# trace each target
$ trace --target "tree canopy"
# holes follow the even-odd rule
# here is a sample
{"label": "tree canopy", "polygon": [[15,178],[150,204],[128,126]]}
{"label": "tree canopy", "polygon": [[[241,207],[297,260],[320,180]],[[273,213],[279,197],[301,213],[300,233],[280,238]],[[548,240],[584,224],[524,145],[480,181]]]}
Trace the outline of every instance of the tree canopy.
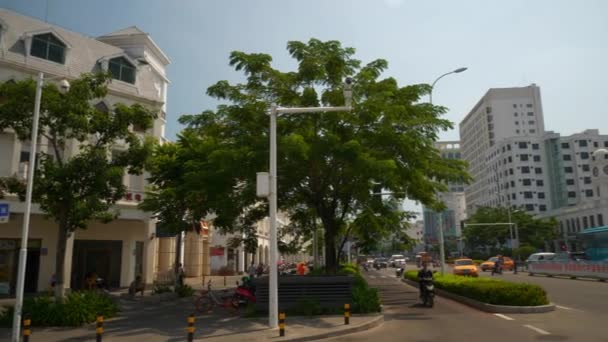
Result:
{"label": "tree canopy", "polygon": [[[137,136],[130,128],[134,125],[145,128],[151,127],[156,113],[139,104],[130,105],[117,104],[110,110],[103,110],[92,104],[106,96],[110,77],[106,74],[84,74],[78,79],[72,80],[69,92],[63,93],[51,82],[43,86],[41,101],[39,136],[48,142],[48,148],[38,152],[34,182],[33,201],[38,203],[47,216],[53,219],[58,225],[58,241],[56,263],[57,297],[63,296],[63,269],[67,239],[70,233],[78,229],[86,229],[89,222],[95,220],[107,222],[117,217],[118,211],[113,205],[125,195],[124,173],[139,174],[143,172],[144,163],[152,150],[153,142]],[[31,136],[36,82],[30,79],[16,82],[6,82],[0,85],[0,133],[11,128],[21,141],[28,141]]]}
{"label": "tree canopy", "polygon": [[[511,222],[516,224],[519,232],[520,246],[529,246],[540,249],[545,247],[545,242],[554,240],[558,236],[557,227],[557,221],[553,218],[545,220],[537,219],[524,211],[511,209]],[[466,240],[466,244],[468,248],[483,248],[487,246],[505,245],[510,238],[510,234],[508,225],[502,226],[468,226],[463,231],[463,235]],[[507,208],[499,207],[481,207],[472,216],[467,219],[466,223],[509,223],[509,213]]]}
{"label": "tree canopy", "polygon": [[[294,225],[304,234],[314,227],[318,219],[324,228],[326,265],[331,269],[337,266],[337,254],[346,236],[356,234],[364,241],[377,241],[407,226],[402,214],[395,210],[394,202],[371,193],[376,189],[394,193],[395,199],[411,198],[429,206],[438,205],[435,193],[446,190],[445,184],[450,181],[465,182],[469,179],[464,161],[443,159],[434,145],[440,131],[452,128],[452,123],[441,117],[446,108],[429,104],[422,99],[431,90],[428,84],[399,86],[394,78],[382,76],[388,68],[388,61],[377,59],[365,64],[354,58],[355,49],[342,46],[340,42],[312,39],[307,42],[289,41],[286,48],[298,66],[295,71],[281,71],[273,67],[271,55],[259,53],[231,52],[229,61],[231,66],[244,74],[244,82],[235,84],[222,80],[208,88],[207,94],[221,102],[215,110],[206,110],[199,114],[182,116],[179,121],[187,126],[176,142],[183,155],[181,176],[188,188],[185,200],[198,204],[199,215],[215,214],[214,226],[226,231],[251,231],[250,226],[268,214],[267,203],[256,197],[256,172],[268,170],[269,140],[269,120],[267,115],[271,102],[286,107],[344,106],[343,81],[347,76],[353,79],[353,110],[349,112],[328,112],[313,114],[281,115],[278,120],[278,205],[280,210],[289,214]],[[154,184],[162,188],[162,180]]]}

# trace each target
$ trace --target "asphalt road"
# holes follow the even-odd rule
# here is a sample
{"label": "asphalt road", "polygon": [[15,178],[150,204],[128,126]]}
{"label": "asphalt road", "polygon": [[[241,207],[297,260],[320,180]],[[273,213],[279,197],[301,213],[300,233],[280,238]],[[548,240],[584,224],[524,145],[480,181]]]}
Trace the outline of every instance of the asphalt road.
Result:
{"label": "asphalt road", "polygon": [[[373,270],[364,273],[370,285],[379,289],[383,303],[385,322],[381,327],[361,333],[333,339],[330,341],[414,341],[419,342],[442,341],[489,341],[496,342],[507,341],[511,342],[538,341],[561,341],[608,342],[607,318],[598,314],[564,306],[551,313],[537,314],[520,314],[498,315],[483,312],[444,298],[438,297],[434,308],[425,308],[418,305],[418,289],[403,283],[395,277],[393,269],[379,271]],[[608,290],[606,290],[603,302],[608,306]],[[608,308],[604,313],[608,313]]]}

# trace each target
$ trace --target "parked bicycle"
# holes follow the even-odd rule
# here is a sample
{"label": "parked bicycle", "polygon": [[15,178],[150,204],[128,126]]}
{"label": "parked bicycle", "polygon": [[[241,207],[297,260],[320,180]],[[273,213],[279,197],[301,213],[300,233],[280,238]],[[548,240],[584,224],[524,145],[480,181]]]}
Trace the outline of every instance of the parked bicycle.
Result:
{"label": "parked bicycle", "polygon": [[219,296],[211,290],[211,279],[207,285],[207,290],[201,290],[199,295],[195,299],[195,307],[197,311],[203,313],[207,313],[213,310],[216,306],[222,307],[233,313],[237,313],[239,309],[239,298],[237,293],[228,294],[228,290],[222,290],[222,294],[223,295]]}

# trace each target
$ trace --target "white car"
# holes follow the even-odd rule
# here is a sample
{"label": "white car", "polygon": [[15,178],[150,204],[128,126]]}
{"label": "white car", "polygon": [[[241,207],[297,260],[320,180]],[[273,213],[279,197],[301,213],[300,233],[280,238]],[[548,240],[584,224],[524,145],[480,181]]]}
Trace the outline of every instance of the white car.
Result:
{"label": "white car", "polygon": [[405,263],[405,257],[402,255],[392,255],[388,261],[388,265],[391,267],[397,267],[396,264],[396,260],[403,260]]}
{"label": "white car", "polygon": [[406,265],[406,258],[400,258],[402,259],[397,259],[393,260],[392,265],[393,263],[393,267],[405,267]]}

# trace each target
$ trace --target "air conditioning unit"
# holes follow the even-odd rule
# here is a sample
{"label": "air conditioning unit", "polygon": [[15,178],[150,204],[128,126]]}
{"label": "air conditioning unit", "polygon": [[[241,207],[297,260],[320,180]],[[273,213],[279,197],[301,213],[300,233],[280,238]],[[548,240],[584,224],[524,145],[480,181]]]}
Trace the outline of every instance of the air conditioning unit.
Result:
{"label": "air conditioning unit", "polygon": [[27,179],[29,166],[29,162],[21,162],[19,165],[19,170],[18,168],[17,176],[22,179]]}

